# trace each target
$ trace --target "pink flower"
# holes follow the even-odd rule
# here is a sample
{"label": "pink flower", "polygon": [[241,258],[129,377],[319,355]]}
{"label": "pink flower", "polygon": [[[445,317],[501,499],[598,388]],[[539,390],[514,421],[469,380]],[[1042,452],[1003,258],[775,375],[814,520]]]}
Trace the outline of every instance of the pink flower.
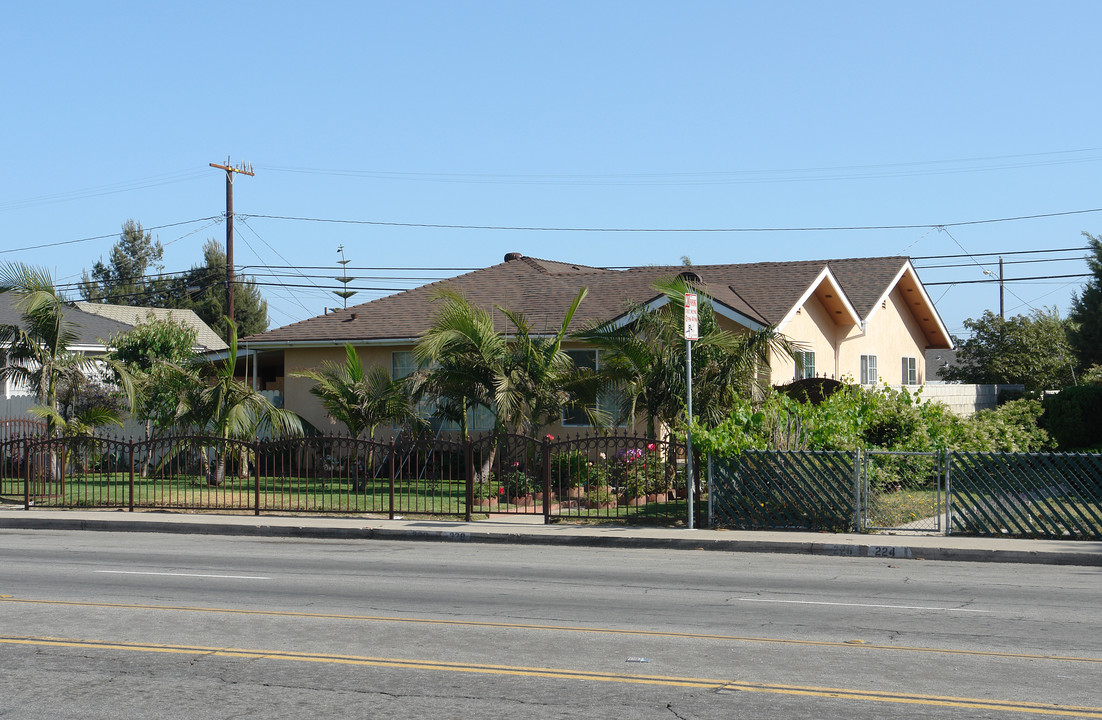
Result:
{"label": "pink flower", "polygon": [[554,436],[550,434],[546,435],[546,440],[548,441],[552,441],[554,440]]}
{"label": "pink flower", "polygon": [[519,461],[514,461],[516,462],[513,462],[512,466],[515,468],[519,467],[520,464]]}
{"label": "pink flower", "polygon": [[647,450],[650,451],[654,451],[656,447],[654,443],[651,443],[647,445]]}

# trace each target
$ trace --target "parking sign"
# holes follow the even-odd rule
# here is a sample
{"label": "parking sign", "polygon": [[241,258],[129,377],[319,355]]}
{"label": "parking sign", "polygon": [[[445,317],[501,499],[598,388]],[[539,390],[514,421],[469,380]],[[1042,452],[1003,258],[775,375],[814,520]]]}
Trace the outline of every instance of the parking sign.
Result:
{"label": "parking sign", "polygon": [[684,298],[684,335],[685,339],[694,341],[699,340],[698,323],[698,298],[696,293],[685,293]]}

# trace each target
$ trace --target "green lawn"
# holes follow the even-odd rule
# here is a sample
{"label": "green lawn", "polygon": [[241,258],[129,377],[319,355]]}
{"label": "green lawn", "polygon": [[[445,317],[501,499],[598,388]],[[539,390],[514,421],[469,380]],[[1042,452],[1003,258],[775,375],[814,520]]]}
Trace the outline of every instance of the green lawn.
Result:
{"label": "green lawn", "polygon": [[874,527],[897,528],[929,519],[929,527],[934,528],[934,518],[945,511],[945,497],[943,493],[939,498],[934,490],[898,490],[889,492],[879,491],[869,500],[866,521],[867,526]]}
{"label": "green lawn", "polygon": [[[313,512],[386,514],[392,510],[389,479],[367,479],[360,488],[346,478],[262,477],[260,481],[259,503],[261,512]],[[209,486],[204,476],[191,474],[149,478],[134,477],[133,506],[143,509],[185,509],[215,511],[254,511],[256,502],[255,478],[242,479],[229,475],[221,486]],[[128,507],[130,503],[130,473],[101,473],[93,475],[69,477],[62,482],[31,484],[36,507],[79,508],[110,507]],[[416,479],[396,482],[394,490],[393,511],[399,514],[423,514],[445,516],[464,516],[466,487],[463,481]],[[575,519],[630,519],[647,522],[675,521],[684,517],[686,511],[685,500],[651,503],[640,507],[590,508],[553,506],[553,515]],[[490,513],[543,514],[542,503],[527,506],[503,503],[491,508],[477,506],[471,509],[476,515]],[[0,495],[11,501],[23,501],[23,480],[4,480],[0,486]]]}

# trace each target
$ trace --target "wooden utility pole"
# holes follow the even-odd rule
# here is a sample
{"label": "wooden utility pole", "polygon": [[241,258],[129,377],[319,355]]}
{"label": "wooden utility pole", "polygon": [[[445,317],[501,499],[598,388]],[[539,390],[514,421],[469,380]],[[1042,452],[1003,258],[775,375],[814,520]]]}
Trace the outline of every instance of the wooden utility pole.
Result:
{"label": "wooden utility pole", "polygon": [[225,164],[209,163],[211,167],[224,170],[226,174],[226,273],[227,317],[234,320],[234,268],[233,245],[233,175],[237,173],[249,176],[255,176],[251,164],[240,163],[235,167],[230,164],[230,160],[228,157]]}
{"label": "wooden utility pole", "polygon": [[1004,262],[1002,256],[999,259],[999,296],[1000,318],[1001,319],[1005,320],[1004,303]]}

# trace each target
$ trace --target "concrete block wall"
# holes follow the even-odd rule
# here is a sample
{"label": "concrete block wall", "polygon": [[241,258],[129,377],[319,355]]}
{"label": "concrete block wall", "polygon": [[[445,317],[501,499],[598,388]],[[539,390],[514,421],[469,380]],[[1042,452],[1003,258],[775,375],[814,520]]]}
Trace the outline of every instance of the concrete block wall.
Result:
{"label": "concrete block wall", "polygon": [[948,405],[953,412],[959,415],[968,416],[979,410],[996,408],[998,393],[1003,390],[1024,390],[1024,385],[983,385],[948,383],[928,383],[920,386],[903,386],[897,385],[889,386],[896,390],[906,388],[909,392],[914,393],[921,388],[920,397],[924,400],[934,400]]}

